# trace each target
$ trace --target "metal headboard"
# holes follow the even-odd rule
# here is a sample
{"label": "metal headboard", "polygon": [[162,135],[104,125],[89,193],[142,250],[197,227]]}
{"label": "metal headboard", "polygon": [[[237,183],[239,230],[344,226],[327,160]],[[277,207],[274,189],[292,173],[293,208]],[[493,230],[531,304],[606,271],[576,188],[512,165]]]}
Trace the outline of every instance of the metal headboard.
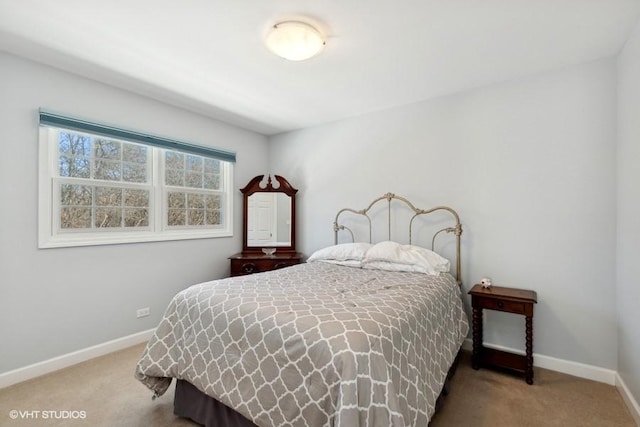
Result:
{"label": "metal headboard", "polygon": [[391,201],[397,200],[403,203],[414,213],[409,222],[409,244],[412,244],[412,229],[414,219],[421,215],[429,214],[438,211],[446,211],[452,214],[455,220],[455,225],[443,228],[435,232],[432,238],[431,250],[435,250],[435,242],[436,238],[441,232],[454,233],[456,244],[456,259],[455,263],[456,275],[456,279],[459,285],[462,286],[461,275],[460,244],[461,240],[462,228],[459,217],[456,211],[449,207],[443,206],[439,206],[429,209],[421,209],[417,208],[406,198],[390,193],[386,194],[373,200],[366,209],[358,210],[350,208],[343,208],[337,214],[334,221],[334,244],[338,244],[338,231],[347,230],[351,236],[352,241],[356,240],[353,232],[350,228],[339,222],[341,214],[348,212],[358,215],[362,215],[367,219],[369,232],[369,242],[372,243],[372,222],[368,212],[379,202],[385,200],[387,201],[388,216],[388,240],[391,240]]}

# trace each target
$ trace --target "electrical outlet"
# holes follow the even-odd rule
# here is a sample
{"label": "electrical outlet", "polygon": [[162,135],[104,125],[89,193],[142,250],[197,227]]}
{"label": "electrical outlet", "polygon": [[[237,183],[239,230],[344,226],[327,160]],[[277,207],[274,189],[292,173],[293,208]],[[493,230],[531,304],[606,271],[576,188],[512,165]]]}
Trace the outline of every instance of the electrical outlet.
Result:
{"label": "electrical outlet", "polygon": [[145,307],[147,308],[142,308],[137,310],[136,313],[136,317],[139,318],[145,317],[150,315],[150,311],[149,307]]}

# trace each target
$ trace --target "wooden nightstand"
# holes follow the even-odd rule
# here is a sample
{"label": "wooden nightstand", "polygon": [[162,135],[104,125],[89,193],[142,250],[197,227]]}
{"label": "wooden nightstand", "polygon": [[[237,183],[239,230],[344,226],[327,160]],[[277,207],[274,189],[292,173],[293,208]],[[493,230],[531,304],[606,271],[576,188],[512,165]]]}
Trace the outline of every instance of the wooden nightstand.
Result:
{"label": "wooden nightstand", "polygon": [[229,257],[231,265],[231,276],[238,276],[273,270],[302,263],[303,255],[299,253],[276,253],[273,255],[267,255],[260,253],[239,253]]}
{"label": "wooden nightstand", "polygon": [[[528,384],[533,384],[533,319],[534,305],[537,301],[537,295],[535,291],[526,290],[495,286],[484,288],[477,283],[469,292],[472,297],[473,319],[473,344],[472,363],[473,369],[478,369],[482,366],[493,366],[523,373]],[[488,309],[523,315],[526,319],[526,355],[520,355],[483,347],[483,322],[482,309]]]}

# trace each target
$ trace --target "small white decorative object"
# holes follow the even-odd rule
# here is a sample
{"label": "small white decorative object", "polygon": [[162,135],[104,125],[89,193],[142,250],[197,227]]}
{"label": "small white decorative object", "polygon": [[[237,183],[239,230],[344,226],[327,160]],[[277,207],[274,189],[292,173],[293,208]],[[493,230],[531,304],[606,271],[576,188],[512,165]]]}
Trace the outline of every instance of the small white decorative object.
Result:
{"label": "small white decorative object", "polygon": [[266,255],[271,256],[276,252],[276,248],[262,248],[262,252]]}
{"label": "small white decorative object", "polygon": [[480,284],[481,284],[483,288],[490,288],[492,284],[491,279],[486,277],[481,279]]}

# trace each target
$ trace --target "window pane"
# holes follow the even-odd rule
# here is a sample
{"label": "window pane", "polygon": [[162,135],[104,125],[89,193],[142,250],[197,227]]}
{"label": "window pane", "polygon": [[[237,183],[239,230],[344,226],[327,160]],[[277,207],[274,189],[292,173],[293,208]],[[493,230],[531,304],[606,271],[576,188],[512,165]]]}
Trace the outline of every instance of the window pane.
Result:
{"label": "window pane", "polygon": [[128,207],[149,207],[149,191],[144,190],[140,190],[124,189],[124,205]]}
{"label": "window pane", "polygon": [[90,147],[90,137],[67,132],[60,132],[58,135],[58,146],[60,154],[66,154],[72,157],[77,156],[90,157],[91,150]]}
{"label": "window pane", "polygon": [[127,163],[123,163],[123,173],[122,180],[125,182],[143,183],[147,181],[147,168],[146,164]]}
{"label": "window pane", "polygon": [[219,174],[221,170],[220,164],[221,166],[221,164],[220,160],[205,158],[205,161],[204,166],[205,164],[204,171],[206,173],[210,173]]}
{"label": "window pane", "polygon": [[209,225],[220,225],[222,224],[220,211],[216,210],[207,210],[206,213],[206,224]]}
{"label": "window pane", "polygon": [[165,151],[165,165],[166,169],[184,170],[184,160],[185,156],[184,154],[172,151]]}
{"label": "window pane", "polygon": [[116,206],[118,207],[122,205],[122,189],[118,188],[102,187],[96,187],[96,206]]}
{"label": "window pane", "polygon": [[189,214],[189,225],[204,225],[204,216],[205,212],[204,209],[190,209],[188,210]]}
{"label": "window pane", "polygon": [[149,225],[148,210],[146,209],[124,209],[124,223],[125,227],[146,227]]}
{"label": "window pane", "polygon": [[220,211],[221,207],[222,200],[221,196],[217,195],[208,195],[205,199],[206,206],[206,210],[205,221],[207,225],[222,225],[222,216]]}
{"label": "window pane", "polygon": [[76,157],[69,157],[62,155],[59,158],[59,175],[64,177],[68,177],[89,178],[91,170],[90,167],[90,161],[88,158]]}
{"label": "window pane", "polygon": [[118,161],[96,160],[95,165],[95,179],[107,180],[114,181],[120,181],[122,176],[121,171],[122,163]]}
{"label": "window pane", "polygon": [[186,195],[185,193],[177,192],[169,192],[168,195],[168,208],[178,208],[182,209],[186,208]]}
{"label": "window pane", "polygon": [[95,157],[98,159],[110,159],[121,160],[121,148],[122,144],[116,141],[101,139],[96,138],[94,142],[95,146]]}
{"label": "window pane", "polygon": [[198,156],[188,155],[186,157],[186,170],[192,172],[202,173],[203,165],[203,158]]}
{"label": "window pane", "polygon": [[62,207],[60,211],[60,225],[62,229],[84,229],[91,228],[91,208]]}
{"label": "window pane", "polygon": [[207,196],[206,197],[206,208],[210,210],[219,209],[220,209],[221,205],[221,197],[217,195],[209,195]]}
{"label": "window pane", "polygon": [[60,199],[61,206],[91,206],[92,202],[92,186],[76,185],[64,184],[61,186]]}
{"label": "window pane", "polygon": [[166,185],[173,186],[180,186],[180,187],[184,186],[184,172],[176,170],[165,170],[165,181]]}
{"label": "window pane", "polygon": [[191,208],[203,209],[205,207],[204,200],[204,196],[201,194],[195,194],[192,193],[188,194],[188,207]]}
{"label": "window pane", "polygon": [[186,177],[185,185],[186,187],[195,188],[202,188],[202,175],[201,173],[197,173],[187,172]]}
{"label": "window pane", "polygon": [[61,176],[78,177],[90,177],[90,164],[91,146],[89,137],[67,132],[60,132],[58,135],[58,148],[59,156],[58,160],[59,166],[59,172]]}
{"label": "window pane", "polygon": [[97,228],[105,228],[122,227],[122,218],[121,209],[113,208],[96,208],[96,212],[94,222],[94,226]]}
{"label": "window pane", "polygon": [[203,188],[207,189],[216,190],[220,188],[220,176],[216,174],[205,174],[204,177],[204,183]]}
{"label": "window pane", "polygon": [[181,226],[186,225],[186,210],[182,209],[168,209],[168,226]]}
{"label": "window pane", "polygon": [[147,162],[147,155],[148,151],[147,147],[142,146],[134,144],[125,143],[123,146],[123,161],[128,162],[144,164],[148,163]]}

